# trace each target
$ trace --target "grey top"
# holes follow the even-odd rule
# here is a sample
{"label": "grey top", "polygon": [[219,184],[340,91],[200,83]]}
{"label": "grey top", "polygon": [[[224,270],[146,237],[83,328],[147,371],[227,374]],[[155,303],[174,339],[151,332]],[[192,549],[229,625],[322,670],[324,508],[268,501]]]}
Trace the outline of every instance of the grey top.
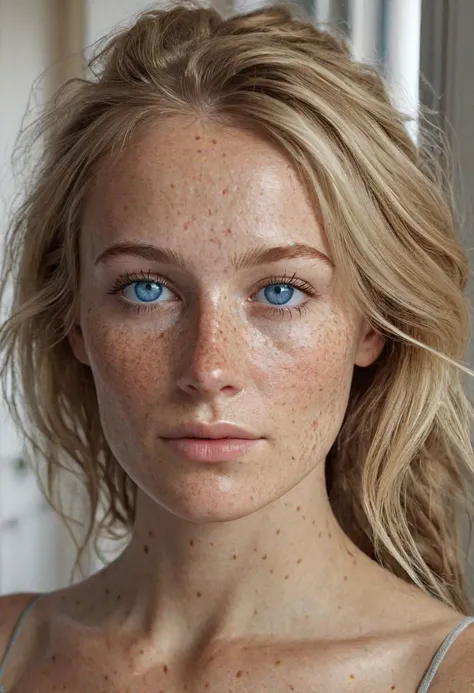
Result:
{"label": "grey top", "polygon": [[[460,634],[469,624],[474,623],[474,617],[466,617],[452,630],[444,640],[436,652],[416,692],[417,693],[428,693],[430,686],[443,659],[451,646]],[[1,680],[5,672],[6,665],[23,626],[30,612],[41,596],[37,594],[27,605],[19,616],[0,664],[0,693],[7,693],[5,687],[1,684]]]}

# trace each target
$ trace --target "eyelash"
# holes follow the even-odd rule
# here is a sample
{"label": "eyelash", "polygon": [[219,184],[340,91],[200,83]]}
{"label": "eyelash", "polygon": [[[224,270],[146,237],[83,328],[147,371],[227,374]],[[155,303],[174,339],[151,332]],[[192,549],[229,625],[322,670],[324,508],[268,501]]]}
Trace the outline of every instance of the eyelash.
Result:
{"label": "eyelash", "polygon": [[[125,273],[117,278],[112,286],[106,293],[110,295],[115,295],[122,291],[130,285],[137,282],[148,281],[154,281],[174,291],[170,283],[166,279],[150,272],[130,273]],[[291,277],[285,274],[281,276],[270,276],[260,281],[255,293],[269,285],[276,284],[284,284],[296,288],[304,293],[311,298],[317,298],[320,296],[309,283],[303,280],[296,278],[294,273]],[[282,317],[286,314],[293,316],[294,312],[298,312],[300,316],[309,308],[309,300],[304,303],[297,306],[290,307],[284,306],[278,308],[274,306],[266,305],[261,305],[261,309],[273,315],[278,315]],[[124,302],[123,306],[125,310],[129,310],[140,313],[149,311],[154,309],[155,304],[150,305],[129,303]]]}

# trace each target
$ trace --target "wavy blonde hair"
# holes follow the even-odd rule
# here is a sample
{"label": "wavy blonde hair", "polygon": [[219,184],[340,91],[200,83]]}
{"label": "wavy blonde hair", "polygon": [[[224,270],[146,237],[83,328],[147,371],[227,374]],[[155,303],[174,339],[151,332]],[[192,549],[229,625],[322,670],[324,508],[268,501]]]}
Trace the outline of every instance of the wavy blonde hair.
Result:
{"label": "wavy blonde hair", "polygon": [[458,240],[451,184],[430,150],[430,137],[417,146],[406,130],[408,118],[394,107],[385,81],[375,68],[353,61],[347,41],[317,27],[303,11],[285,2],[244,14],[228,16],[212,8],[185,2],[142,13],[131,26],[112,35],[89,63],[91,78],[69,80],[59,91],[34,129],[33,141],[45,144],[30,187],[8,230],[0,296],[7,302],[10,280],[15,294],[0,335],[3,386],[14,418],[26,436],[34,456],[47,464],[47,494],[52,503],[61,468],[73,469],[85,483],[89,504],[86,541],[104,531],[130,530],[135,519],[135,486],[114,458],[101,429],[96,393],[90,369],[74,358],[66,336],[73,323],[78,292],[78,237],[86,193],[98,161],[110,152],[118,152],[140,128],[176,115],[198,115],[217,123],[252,128],[285,149],[316,196],[338,276],[350,304],[387,338],[384,350],[372,367],[355,369],[348,406],[340,432],[326,459],[327,489],[335,515],[345,531],[362,550],[393,573],[465,614],[470,608],[461,522],[471,522],[474,457],[470,436],[473,413],[461,372],[474,375],[464,362],[470,333],[469,303],[465,295],[469,272],[467,254]]}

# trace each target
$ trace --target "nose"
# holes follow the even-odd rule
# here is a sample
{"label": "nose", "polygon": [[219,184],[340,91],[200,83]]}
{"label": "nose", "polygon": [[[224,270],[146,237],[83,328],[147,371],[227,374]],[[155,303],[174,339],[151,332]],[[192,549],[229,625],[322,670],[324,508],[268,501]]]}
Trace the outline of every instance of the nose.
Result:
{"label": "nose", "polygon": [[183,392],[210,398],[220,395],[228,397],[235,396],[243,391],[245,386],[244,372],[246,356],[244,326],[238,323],[229,306],[225,309],[221,305],[201,306],[199,313],[189,331],[184,337],[187,341],[183,359],[180,363],[181,372],[176,383]]}

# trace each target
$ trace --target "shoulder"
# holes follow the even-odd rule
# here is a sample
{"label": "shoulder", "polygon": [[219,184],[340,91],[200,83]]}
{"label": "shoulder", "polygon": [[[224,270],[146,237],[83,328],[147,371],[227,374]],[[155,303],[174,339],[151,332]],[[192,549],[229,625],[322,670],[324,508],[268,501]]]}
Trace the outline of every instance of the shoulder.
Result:
{"label": "shoulder", "polygon": [[452,693],[474,693],[474,623],[470,623],[460,634],[452,644],[445,656],[435,677],[429,693],[446,693],[446,691],[452,691]]}
{"label": "shoulder", "polygon": [[23,611],[35,596],[35,593],[19,593],[0,597],[0,662],[5,652],[18,619]]}

